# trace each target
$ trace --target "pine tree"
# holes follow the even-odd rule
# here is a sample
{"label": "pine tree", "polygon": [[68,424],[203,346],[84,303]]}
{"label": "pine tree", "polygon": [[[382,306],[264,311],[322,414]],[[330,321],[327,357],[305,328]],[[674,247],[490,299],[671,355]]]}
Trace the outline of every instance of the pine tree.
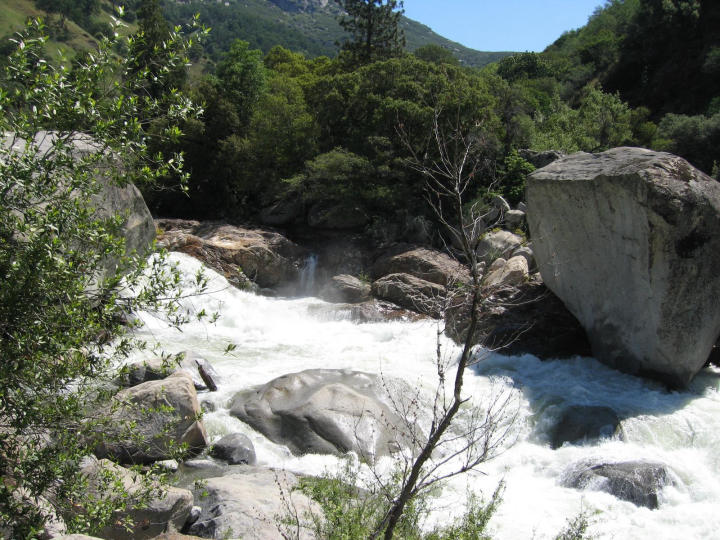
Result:
{"label": "pine tree", "polygon": [[404,32],[398,25],[403,12],[403,0],[335,0],[344,10],[346,14],[340,18],[340,24],[350,37],[341,46],[350,63],[357,65],[367,64],[372,62],[397,56],[403,51],[405,44]]}

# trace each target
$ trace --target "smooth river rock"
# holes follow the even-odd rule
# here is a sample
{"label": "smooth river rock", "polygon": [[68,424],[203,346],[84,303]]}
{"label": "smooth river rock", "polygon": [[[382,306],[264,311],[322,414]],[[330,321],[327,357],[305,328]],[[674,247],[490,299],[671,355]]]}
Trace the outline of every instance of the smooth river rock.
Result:
{"label": "smooth river rock", "polygon": [[402,444],[408,428],[384,399],[385,387],[396,386],[396,382],[371,374],[347,370],[315,369],[281,376],[261,386],[238,393],[232,400],[230,413],[277,443],[286,445],[296,456],[308,453],[325,454],[337,454],[354,451],[367,460],[393,452]]}
{"label": "smooth river rock", "polygon": [[626,372],[651,376],[674,386],[685,386],[704,365],[720,332],[720,272],[720,184],[679,157],[637,148],[618,148],[598,154],[578,153],[559,160],[529,175],[527,187],[528,217],[535,256],[545,284],[559,297],[585,328],[595,356],[609,365]]}

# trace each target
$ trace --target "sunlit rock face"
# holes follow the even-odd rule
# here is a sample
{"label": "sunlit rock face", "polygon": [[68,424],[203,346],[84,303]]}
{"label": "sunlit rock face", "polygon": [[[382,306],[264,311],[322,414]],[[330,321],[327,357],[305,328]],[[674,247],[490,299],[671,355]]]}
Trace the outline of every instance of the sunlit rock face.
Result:
{"label": "sunlit rock face", "polygon": [[720,251],[720,184],[675,155],[636,148],[617,148],[598,154],[578,153],[559,160],[530,174],[527,188],[528,218],[536,259],[545,284],[562,300],[587,331],[594,353],[601,361],[627,372],[651,375],[674,385],[685,386],[704,365],[720,331],[720,276],[717,271]]}

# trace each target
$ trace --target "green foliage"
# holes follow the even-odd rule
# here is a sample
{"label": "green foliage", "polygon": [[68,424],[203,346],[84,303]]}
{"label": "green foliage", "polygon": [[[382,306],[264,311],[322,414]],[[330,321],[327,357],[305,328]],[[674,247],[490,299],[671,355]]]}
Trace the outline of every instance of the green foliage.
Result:
{"label": "green foliage", "polygon": [[340,25],[350,36],[342,43],[341,50],[349,64],[353,66],[368,64],[378,60],[384,60],[401,54],[405,46],[405,39],[403,31],[399,24],[403,11],[403,0],[335,0],[342,8],[346,14],[339,18]]}
{"label": "green foliage", "polygon": [[520,79],[529,78],[533,79],[552,76],[554,74],[554,70],[546,58],[539,54],[530,52],[524,52],[526,53],[514,54],[503,59],[498,63],[497,72],[501,77],[509,82],[514,82]]}
{"label": "green foliage", "polygon": [[[159,136],[175,137],[177,123],[197,111],[180,93],[139,100],[137,91],[145,82],[133,70],[133,59],[114,56],[110,39],[102,39],[98,51],[70,67],[65,59],[56,66],[43,59],[42,48],[46,40],[38,22],[30,22],[27,30],[15,39],[16,46],[0,76],[0,130],[6,140],[0,147],[0,289],[0,412],[0,533],[15,538],[36,538],[50,513],[58,513],[73,528],[81,528],[73,505],[82,499],[85,479],[77,474],[80,458],[92,450],[92,434],[102,429],[104,419],[91,417],[103,408],[109,394],[101,384],[110,367],[139,345],[133,338],[132,312],[142,308],[169,314],[171,323],[180,324],[187,318],[178,308],[177,274],[163,266],[161,256],[147,266],[145,254],[128,251],[121,228],[126,216],[104,216],[95,211],[102,184],[125,186],[129,181],[149,182],[172,171],[179,174],[181,157],[155,162],[148,153],[148,140],[138,116],[163,115],[169,124]],[[172,59],[184,64],[183,42],[173,33],[166,44],[177,53]],[[96,528],[112,515],[107,510],[89,508]]]}
{"label": "green foliage", "polygon": [[418,58],[427,62],[438,64],[447,64],[457,66],[461,63],[459,61],[450,50],[442,46],[435,44],[427,44],[416,49],[413,54]]}
{"label": "green foliage", "polygon": [[516,205],[524,199],[525,184],[527,176],[536,169],[534,166],[518,155],[517,151],[513,150],[510,154],[505,157],[502,170],[499,175],[499,187],[502,195],[512,206]]}
{"label": "green foliage", "polygon": [[682,156],[690,161],[694,165],[707,173],[711,173],[715,162],[720,160],[720,112],[710,116],[697,115],[693,116],[670,114],[666,115],[659,124],[658,129],[661,138],[665,140],[663,149]]}
{"label": "green foliage", "polygon": [[[318,503],[322,511],[319,515],[300,516],[310,521],[315,537],[330,540],[359,540],[368,538],[385,512],[388,504],[387,495],[394,486],[392,482],[381,489],[376,487],[362,488],[355,487],[360,483],[359,468],[348,461],[343,469],[336,474],[301,479],[298,489]],[[423,521],[432,505],[435,496],[439,494],[438,490],[419,496],[408,505],[394,533],[395,537],[410,540],[490,540],[486,528],[501,502],[505,484],[501,481],[487,504],[474,494],[468,494],[467,510],[456,522],[436,527],[432,532],[422,533]],[[287,517],[283,520],[286,526],[293,522],[294,518]]]}
{"label": "green foliage", "polygon": [[585,511],[582,511],[573,518],[568,519],[565,527],[553,540],[591,540],[596,537],[589,534],[589,530],[593,524],[589,512]]}
{"label": "green foliage", "polygon": [[225,55],[217,67],[216,73],[224,98],[229,100],[234,107],[242,127],[247,126],[260,95],[262,94],[266,76],[261,50],[251,50],[248,43],[238,39],[233,42],[229,51]]}

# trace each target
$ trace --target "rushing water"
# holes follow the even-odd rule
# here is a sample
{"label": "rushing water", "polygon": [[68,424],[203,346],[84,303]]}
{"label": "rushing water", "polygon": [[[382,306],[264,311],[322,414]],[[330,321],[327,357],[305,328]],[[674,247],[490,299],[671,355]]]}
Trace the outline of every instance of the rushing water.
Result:
{"label": "rushing water", "polygon": [[[452,480],[443,491],[432,519],[440,520],[459,511],[469,489],[489,496],[502,478],[506,483],[505,498],[490,526],[494,536],[501,539],[551,538],[580,510],[593,514],[593,533],[602,538],[690,539],[720,538],[720,370],[705,369],[686,392],[669,392],[659,385],[613,371],[589,358],[542,362],[530,355],[510,357],[492,354],[467,373],[466,390],[480,401],[498,388],[513,397],[518,442],[475,472]],[[211,294],[186,300],[188,309],[216,311],[222,316],[216,324],[194,323],[177,333],[145,313],[147,339],[159,341],[168,352],[195,351],[210,361],[221,376],[220,391],[201,395],[201,400],[211,400],[218,409],[204,416],[212,440],[234,430],[246,433],[255,445],[259,464],[307,474],[319,474],[338,466],[339,459],[328,456],[292,456],[285,446],[274,444],[227,413],[228,400],[239,390],[266,382],[280,375],[312,368],[347,368],[400,378],[429,393],[435,386],[436,325],[430,321],[357,324],[331,316],[320,299],[271,299],[238,291],[209,269]],[[610,462],[645,460],[661,462],[669,467],[675,484],[662,489],[660,509],[649,510],[600,491],[581,491],[560,486],[560,479],[571,464],[588,459]],[[626,440],[607,439],[593,445],[550,448],[548,431],[564,405],[605,405],[618,412]],[[201,263],[183,255],[171,254],[191,280]],[[444,343],[447,354],[457,353],[452,343]],[[229,344],[237,347],[230,353],[224,352]]]}

